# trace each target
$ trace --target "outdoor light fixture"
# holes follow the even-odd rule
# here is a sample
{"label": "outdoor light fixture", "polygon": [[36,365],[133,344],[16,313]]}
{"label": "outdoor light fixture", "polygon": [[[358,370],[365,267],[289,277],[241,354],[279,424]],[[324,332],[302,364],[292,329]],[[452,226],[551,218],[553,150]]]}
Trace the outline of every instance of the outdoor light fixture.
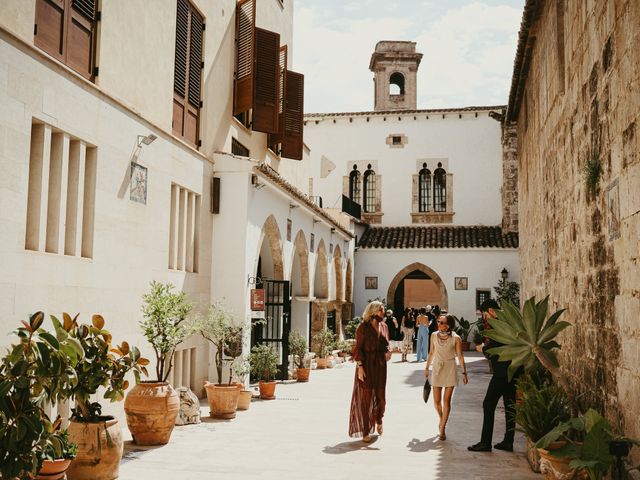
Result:
{"label": "outdoor light fixture", "polygon": [[503,280],[506,280],[508,277],[509,273],[506,268],[503,268],[502,272],[501,270],[501,276]]}
{"label": "outdoor light fixture", "polygon": [[334,232],[335,234],[336,229],[337,228],[332,227],[331,230],[332,235]]}
{"label": "outdoor light fixture", "polygon": [[299,205],[290,203],[289,205],[289,209],[294,209],[299,207]]}
{"label": "outdoor light fixture", "polygon": [[259,179],[259,178],[256,174],[252,174],[251,177],[251,185],[258,190],[264,187],[266,185],[265,184],[260,182]]}
{"label": "outdoor light fixture", "polygon": [[138,140],[138,147],[141,147],[142,145],[143,144],[148,146],[152,143],[157,139],[157,136],[151,133],[146,136],[139,135],[137,136]]}

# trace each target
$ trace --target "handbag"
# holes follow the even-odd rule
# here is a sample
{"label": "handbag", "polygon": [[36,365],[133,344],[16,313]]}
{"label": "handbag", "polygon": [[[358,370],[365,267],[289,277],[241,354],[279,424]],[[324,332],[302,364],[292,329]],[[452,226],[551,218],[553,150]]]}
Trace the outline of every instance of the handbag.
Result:
{"label": "handbag", "polygon": [[431,387],[428,377],[425,381],[425,383],[423,389],[423,399],[425,403],[427,403],[431,392]]}

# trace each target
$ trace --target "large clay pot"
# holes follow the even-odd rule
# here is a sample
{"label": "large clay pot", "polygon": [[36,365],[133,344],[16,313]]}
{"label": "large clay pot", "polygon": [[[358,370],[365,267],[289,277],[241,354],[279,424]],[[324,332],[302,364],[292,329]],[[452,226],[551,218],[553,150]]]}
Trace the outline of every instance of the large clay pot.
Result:
{"label": "large clay pot", "polygon": [[237,385],[219,385],[206,382],[205,387],[209,404],[211,418],[226,419],[230,419],[235,418],[237,406],[240,392]]}
{"label": "large clay pot", "polygon": [[77,457],[72,461],[67,473],[68,480],[113,480],[118,478],[120,462],[123,452],[123,440],[122,433],[117,421],[111,417],[104,417],[104,420],[93,423],[87,423],[71,420],[68,429],[71,440],[78,445]]}
{"label": "large clay pot", "polygon": [[335,364],[335,359],[333,355],[331,355],[326,359],[327,361],[327,365],[326,363],[327,368],[334,368]]}
{"label": "large clay pot", "polygon": [[527,460],[531,469],[536,473],[540,473],[540,455],[535,445],[531,440],[527,439]]}
{"label": "large clay pot", "polygon": [[252,392],[248,390],[242,390],[239,394],[238,404],[237,406],[237,410],[248,410],[250,406],[252,398]]}
{"label": "large clay pot", "polygon": [[[568,465],[572,460],[572,458],[558,458],[551,455],[549,450],[539,448],[538,450],[540,457],[540,471],[546,480],[563,480],[569,478],[576,480],[588,480],[588,476],[584,470],[581,470],[577,472]],[[548,447],[551,450],[558,448],[565,442],[554,442]]]}
{"label": "large clay pot", "polygon": [[316,362],[317,364],[317,369],[325,369],[327,368],[328,360],[327,358],[317,358]]}
{"label": "large clay pot", "polygon": [[307,382],[309,381],[310,369],[304,368],[299,368],[296,370],[296,374],[297,382]]}
{"label": "large clay pot", "polygon": [[145,382],[135,385],[127,395],[125,400],[124,407],[128,427],[134,442],[139,445],[163,445],[169,442],[180,407],[180,401],[177,392],[167,382]]}
{"label": "large clay pot", "polygon": [[55,460],[44,460],[42,467],[39,472],[35,479],[36,480],[61,480],[65,478],[65,473],[69,467],[71,460],[69,459],[59,459]]}
{"label": "large clay pot", "polygon": [[275,395],[276,381],[267,382],[259,381],[260,398],[264,400],[275,400]]}

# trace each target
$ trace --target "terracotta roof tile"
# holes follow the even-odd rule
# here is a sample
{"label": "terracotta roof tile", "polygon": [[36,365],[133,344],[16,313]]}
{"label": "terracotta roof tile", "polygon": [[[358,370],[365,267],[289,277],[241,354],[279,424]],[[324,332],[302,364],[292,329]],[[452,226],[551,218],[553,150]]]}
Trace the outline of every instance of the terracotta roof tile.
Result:
{"label": "terracotta roof tile", "polygon": [[389,249],[408,248],[518,248],[519,244],[518,232],[504,233],[500,226],[398,226],[396,227],[369,227],[357,243],[360,248],[384,248]]}

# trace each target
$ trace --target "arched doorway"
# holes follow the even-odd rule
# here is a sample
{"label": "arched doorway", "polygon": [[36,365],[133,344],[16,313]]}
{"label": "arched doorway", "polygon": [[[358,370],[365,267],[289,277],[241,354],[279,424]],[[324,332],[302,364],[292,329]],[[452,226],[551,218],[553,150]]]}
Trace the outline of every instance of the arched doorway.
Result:
{"label": "arched doorway", "polygon": [[261,237],[259,255],[255,271],[258,278],[276,280],[284,280],[283,254],[282,241],[279,228],[276,219],[272,215],[268,217],[263,226]]}
{"label": "arched doorway", "polygon": [[309,333],[309,345],[315,350],[313,339],[314,335],[325,327],[327,323],[327,305],[329,294],[328,263],[328,259],[324,240],[320,240],[317,250],[314,274],[314,286],[313,290],[315,299],[311,305],[311,325]]}
{"label": "arched doorway", "polygon": [[295,238],[293,255],[290,276],[292,301],[291,302],[291,329],[299,332],[306,338],[309,333],[309,317],[310,313],[309,298],[309,271],[308,250],[305,236],[302,230],[299,230]]}
{"label": "arched doorway", "polygon": [[394,278],[390,284],[387,294],[387,304],[392,306],[393,310],[400,315],[404,308],[413,307],[422,307],[428,304],[434,305],[438,305],[443,309],[448,309],[448,296],[446,288],[443,281],[435,271],[423,264],[416,262],[402,269]]}

